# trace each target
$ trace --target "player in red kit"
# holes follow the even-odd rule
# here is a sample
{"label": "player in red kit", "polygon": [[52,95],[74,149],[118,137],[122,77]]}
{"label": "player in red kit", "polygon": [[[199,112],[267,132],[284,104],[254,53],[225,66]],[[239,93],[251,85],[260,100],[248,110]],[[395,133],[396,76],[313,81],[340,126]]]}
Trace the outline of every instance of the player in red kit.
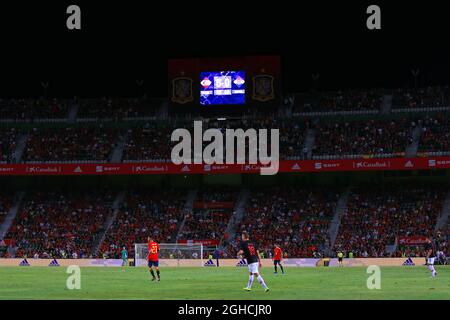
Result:
{"label": "player in red kit", "polygon": [[277,269],[277,265],[279,265],[283,275],[284,273],[284,269],[282,265],[281,266],[282,256],[282,249],[276,244],[275,244],[273,252],[273,258],[275,274],[278,274]]}
{"label": "player in red kit", "polygon": [[156,272],[157,276],[157,280],[160,281],[160,273],[159,268],[158,253],[160,249],[160,248],[159,244],[154,241],[151,237],[148,237],[148,264],[149,270],[152,276],[152,281],[155,281],[156,279],[153,268],[154,265]]}

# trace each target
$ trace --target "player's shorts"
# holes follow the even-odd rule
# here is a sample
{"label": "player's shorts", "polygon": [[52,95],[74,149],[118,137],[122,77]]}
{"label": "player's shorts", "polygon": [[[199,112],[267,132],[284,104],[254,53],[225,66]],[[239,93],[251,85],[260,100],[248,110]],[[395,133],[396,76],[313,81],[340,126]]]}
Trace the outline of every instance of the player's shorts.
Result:
{"label": "player's shorts", "polygon": [[274,265],[278,265],[276,264],[280,265],[281,264],[281,260],[275,260],[273,261]]}
{"label": "player's shorts", "polygon": [[248,269],[250,273],[259,273],[258,269],[259,267],[259,263],[257,262],[253,263],[252,263],[248,265]]}
{"label": "player's shorts", "polygon": [[342,256],[341,258],[340,256],[338,259],[338,262],[342,262],[343,260]]}
{"label": "player's shorts", "polygon": [[157,267],[159,266],[159,262],[158,260],[154,261],[148,260],[148,267],[153,267],[151,266]]}
{"label": "player's shorts", "polygon": [[435,257],[430,257],[429,259],[428,257],[427,264],[430,265],[434,265]]}
{"label": "player's shorts", "polygon": [[122,259],[122,266],[127,266],[128,264],[128,259]]}

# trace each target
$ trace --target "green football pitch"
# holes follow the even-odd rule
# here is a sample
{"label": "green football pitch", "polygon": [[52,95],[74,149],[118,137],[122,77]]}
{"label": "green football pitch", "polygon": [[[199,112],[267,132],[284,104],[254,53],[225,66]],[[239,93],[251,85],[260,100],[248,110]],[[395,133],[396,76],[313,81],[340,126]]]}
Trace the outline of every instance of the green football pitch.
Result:
{"label": "green football pitch", "polygon": [[262,268],[262,274],[271,290],[266,294],[255,280],[251,293],[242,290],[246,285],[248,276],[246,268],[227,267],[221,268],[161,268],[161,282],[151,282],[147,269],[129,267],[123,272],[120,268],[110,267],[91,267],[81,268],[81,289],[67,290],[66,283],[69,275],[64,267],[0,267],[0,299],[156,299],[236,299],[240,300],[263,299],[422,299],[443,299],[450,300],[450,267],[437,267],[438,277],[433,279],[425,266],[414,267],[381,267],[381,289],[368,290],[366,281],[370,275],[366,272],[366,268],[353,267],[343,268],[287,268],[286,275],[274,275],[270,267]]}

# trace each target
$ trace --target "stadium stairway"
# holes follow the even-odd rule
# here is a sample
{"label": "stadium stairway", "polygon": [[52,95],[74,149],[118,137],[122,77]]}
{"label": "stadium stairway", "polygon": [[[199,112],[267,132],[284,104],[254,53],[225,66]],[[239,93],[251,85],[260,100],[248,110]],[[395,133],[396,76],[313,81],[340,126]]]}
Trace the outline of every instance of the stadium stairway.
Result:
{"label": "stadium stairway", "polygon": [[165,100],[160,104],[159,109],[157,113],[157,119],[160,120],[164,120],[168,119],[169,115],[169,105],[168,101]]}
{"label": "stadium stairway", "polygon": [[176,244],[178,241],[185,224],[186,219],[186,215],[193,212],[194,203],[195,199],[197,196],[198,190],[196,189],[194,190],[190,190],[187,195],[186,200],[185,206],[184,207],[185,213],[184,218],[180,223],[177,228],[177,233],[175,239]]}
{"label": "stadium stairway", "polygon": [[[235,239],[237,230],[243,219],[245,215],[245,210],[248,200],[250,197],[250,191],[247,189],[242,189],[237,199],[233,214],[230,218],[226,229],[224,233],[228,235],[228,239]],[[219,249],[222,250],[224,249],[224,240],[223,234],[219,244]]]}
{"label": "stadium stairway", "polygon": [[5,235],[6,235],[14,220],[18,212],[25,194],[25,192],[17,192],[14,197],[14,203],[12,207],[10,209],[4,221],[3,222],[0,226],[0,239],[3,239]]}
{"label": "stadium stairway", "polygon": [[116,218],[119,212],[121,206],[125,198],[125,191],[120,191],[122,192],[119,192],[114,201],[111,208],[113,212],[112,213],[106,220],[103,226],[97,234],[93,242],[92,247],[92,256],[95,257],[98,255],[101,246],[109,229],[112,225]]}
{"label": "stadium stairway", "polygon": [[346,212],[347,208],[348,200],[350,193],[350,188],[347,188],[340,196],[335,209],[334,215],[332,220],[328,231],[330,240],[330,246],[329,250],[334,247],[335,242],[337,237],[340,225],[341,218],[344,213]]}
{"label": "stadium stairway", "polygon": [[130,134],[127,130],[127,132],[119,137],[115,147],[111,154],[111,162],[115,163],[119,163],[122,162],[123,155],[125,146]]}
{"label": "stadium stairway", "polygon": [[445,230],[449,227],[447,225],[449,220],[450,214],[450,190],[449,190],[446,196],[441,213],[439,217],[436,222],[435,231],[440,230]]}
{"label": "stadium stairway", "polygon": [[306,157],[307,159],[311,159],[312,157],[312,149],[315,143],[316,130],[311,128],[309,129],[308,129],[305,136],[304,147],[303,149],[306,150]]}
{"label": "stadium stairway", "polygon": [[74,123],[76,120],[78,115],[79,105],[75,103],[72,103],[68,112],[68,122],[70,123]]}
{"label": "stadium stairway", "polygon": [[380,107],[380,114],[389,114],[391,111],[392,107],[393,95],[384,95],[383,98],[383,100]]}
{"label": "stadium stairway", "polygon": [[14,151],[13,150],[12,158],[14,163],[20,163],[23,154],[27,143],[28,137],[28,135],[26,134],[22,134],[18,136],[16,143],[16,147]]}
{"label": "stadium stairway", "polygon": [[418,126],[413,130],[412,135],[412,142],[406,148],[405,153],[406,157],[416,157],[419,145],[420,138],[422,134],[422,127],[420,126]]}

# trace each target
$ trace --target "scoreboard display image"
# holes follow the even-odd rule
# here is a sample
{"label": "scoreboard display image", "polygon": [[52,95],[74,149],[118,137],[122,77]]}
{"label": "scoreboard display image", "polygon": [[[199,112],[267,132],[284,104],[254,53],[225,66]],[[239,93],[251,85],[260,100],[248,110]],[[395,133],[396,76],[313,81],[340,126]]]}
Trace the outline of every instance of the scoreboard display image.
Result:
{"label": "scoreboard display image", "polygon": [[234,105],[245,104],[245,71],[220,71],[216,72],[200,72],[200,104],[205,106],[210,105]]}

